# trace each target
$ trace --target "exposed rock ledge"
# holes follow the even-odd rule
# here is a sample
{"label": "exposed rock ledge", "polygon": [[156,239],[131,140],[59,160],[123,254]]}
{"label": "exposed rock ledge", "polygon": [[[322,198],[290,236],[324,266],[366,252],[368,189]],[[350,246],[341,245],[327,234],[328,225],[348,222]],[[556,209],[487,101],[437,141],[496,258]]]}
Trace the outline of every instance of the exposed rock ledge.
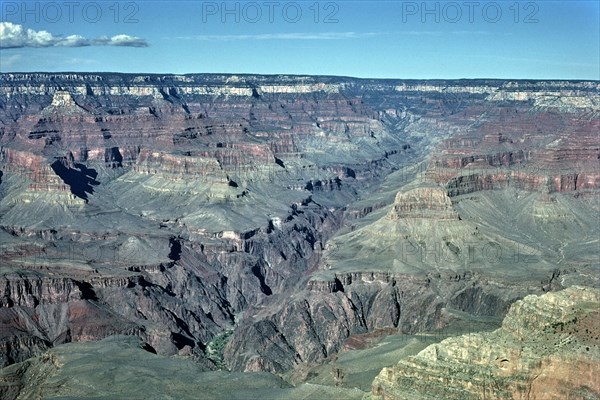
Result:
{"label": "exposed rock ledge", "polygon": [[581,399],[600,399],[600,382],[594,374],[600,369],[600,327],[598,321],[600,301],[597,289],[573,286],[562,291],[548,293],[541,296],[530,295],[512,305],[500,329],[493,332],[465,335],[448,339],[428,347],[415,356],[402,360],[394,368],[384,368],[374,380],[371,393],[364,398],[369,400],[412,399],[554,399],[576,398]]}
{"label": "exposed rock ledge", "polygon": [[452,207],[452,204],[447,192],[443,187],[420,187],[404,192],[402,191],[397,194],[393,207],[388,216],[393,220],[408,218],[427,218],[439,220],[458,220],[459,216]]}

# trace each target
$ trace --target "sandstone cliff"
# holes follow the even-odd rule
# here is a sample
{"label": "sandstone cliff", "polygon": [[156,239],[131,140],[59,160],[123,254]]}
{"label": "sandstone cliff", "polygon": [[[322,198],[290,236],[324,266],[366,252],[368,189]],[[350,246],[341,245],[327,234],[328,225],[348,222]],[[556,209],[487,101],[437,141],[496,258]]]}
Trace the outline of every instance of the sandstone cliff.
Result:
{"label": "sandstone cliff", "polygon": [[476,333],[448,339],[427,348],[417,355],[401,361],[393,368],[384,368],[373,382],[372,394],[367,398],[374,399],[533,399],[598,398],[600,394],[600,383],[595,373],[600,366],[600,349],[598,317],[600,302],[597,289],[574,286],[559,292],[550,293],[540,296],[528,296],[512,305],[500,329],[489,333]]}

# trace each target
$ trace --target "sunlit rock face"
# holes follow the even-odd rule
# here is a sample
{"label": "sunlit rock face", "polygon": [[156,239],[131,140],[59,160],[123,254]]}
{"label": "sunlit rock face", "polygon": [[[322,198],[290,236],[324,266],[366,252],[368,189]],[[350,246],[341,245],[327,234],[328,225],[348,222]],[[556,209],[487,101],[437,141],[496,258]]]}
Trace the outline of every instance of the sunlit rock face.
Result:
{"label": "sunlit rock face", "polygon": [[430,218],[434,220],[458,220],[458,214],[453,210],[451,201],[446,190],[442,187],[421,187],[403,192],[399,192],[396,197],[393,208],[390,213],[390,219],[420,218]]}
{"label": "sunlit rock face", "polygon": [[599,99],[597,82],[451,81],[408,81],[299,76],[71,74],[1,74],[0,79],[0,269],[0,366],[16,363],[64,342],[97,340],[112,334],[135,335],[158,354],[188,356],[211,367],[206,346],[225,331],[233,332],[222,351],[223,363],[233,370],[284,372],[306,362],[320,362],[337,352],[348,337],[387,327],[410,333],[443,327],[448,321],[448,307],[479,315],[503,316],[517,298],[579,283],[594,284],[595,220],[597,214]]}
{"label": "sunlit rock face", "polygon": [[411,399],[415,398],[478,399],[490,397],[500,399],[534,399],[597,398],[600,394],[600,383],[594,373],[600,365],[600,348],[598,318],[599,297],[597,289],[573,286],[562,291],[537,296],[531,295],[514,303],[508,312],[500,329],[489,333],[477,333],[448,339],[427,348],[416,355],[400,362],[396,366],[382,370],[373,383],[373,389],[369,399]]}

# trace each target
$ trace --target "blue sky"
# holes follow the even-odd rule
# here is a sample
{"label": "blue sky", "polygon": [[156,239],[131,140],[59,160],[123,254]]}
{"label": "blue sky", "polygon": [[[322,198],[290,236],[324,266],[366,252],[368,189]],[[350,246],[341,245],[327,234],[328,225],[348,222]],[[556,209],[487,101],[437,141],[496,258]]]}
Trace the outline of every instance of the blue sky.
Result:
{"label": "blue sky", "polygon": [[600,79],[600,0],[539,1],[298,1],[272,0],[248,2],[198,1],[60,1],[3,1],[0,5],[0,68],[1,72],[24,71],[104,71],[160,73],[199,73],[206,72],[274,74],[278,73],[335,75],[382,78],[511,78],[534,79]]}

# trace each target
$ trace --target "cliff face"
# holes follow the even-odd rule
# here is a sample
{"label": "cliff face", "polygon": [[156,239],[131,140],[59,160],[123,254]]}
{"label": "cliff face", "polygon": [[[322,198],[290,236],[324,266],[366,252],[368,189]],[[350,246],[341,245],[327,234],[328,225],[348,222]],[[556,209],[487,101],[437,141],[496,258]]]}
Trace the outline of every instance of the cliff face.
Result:
{"label": "cliff face", "polygon": [[[227,75],[1,74],[0,79],[0,311],[0,365],[9,365],[63,342],[95,340],[118,332],[138,336],[153,350],[164,355],[181,354],[206,363],[207,345],[225,331],[234,331],[223,355],[226,366],[238,370],[282,372],[304,362],[319,362],[338,351],[347,337],[387,327],[409,332],[432,329],[447,323],[442,309],[449,306],[482,315],[503,315],[512,301],[532,291],[557,289],[563,284],[553,276],[557,259],[572,280],[585,279],[591,243],[586,237],[600,180],[597,171],[598,86],[597,82],[424,81],[370,80],[326,77]],[[533,263],[532,274],[510,290],[499,294],[496,287],[511,287],[515,275],[525,275],[515,262],[524,250]],[[489,210],[522,210],[522,224],[511,224]],[[557,214],[565,228],[562,232],[546,221]],[[535,235],[518,227],[534,224],[540,227]],[[490,256],[497,243],[505,252],[496,258]],[[565,236],[573,237],[567,246],[556,241]],[[497,194],[506,202],[492,203]],[[539,254],[531,240],[541,243]]]}
{"label": "cliff face", "polygon": [[[225,355],[235,370],[254,371],[266,370],[279,373],[289,370],[297,366],[320,362],[335,355],[341,348],[344,341],[350,337],[386,328],[408,334],[442,328],[448,319],[443,310],[444,306],[465,303],[471,313],[486,315],[502,315],[519,292],[506,288],[502,294],[492,285],[469,278],[461,280],[453,276],[418,279],[411,275],[365,272],[340,274],[328,281],[316,278],[308,282],[306,290],[287,300],[271,314],[266,312],[242,319],[244,329],[236,332],[225,349]],[[481,289],[471,291],[475,285]],[[443,292],[437,288],[444,285]]]}
{"label": "cliff face", "polygon": [[394,367],[383,369],[373,383],[371,399],[427,399],[431,398],[462,399],[494,398],[499,399],[538,399],[597,398],[600,394],[600,384],[594,372],[600,365],[600,348],[598,318],[599,299],[597,290],[583,287],[572,287],[565,290],[538,296],[528,296],[512,305],[504,320],[501,328],[493,332],[472,334],[444,340],[423,350],[417,355],[401,361]]}
{"label": "cliff face", "polygon": [[421,218],[428,218],[436,220],[458,220],[458,214],[453,210],[450,198],[445,190],[439,187],[434,187],[428,188],[423,187],[410,190],[406,192],[399,192],[395,198],[394,205],[390,213],[390,219]]}
{"label": "cliff face", "polygon": [[440,152],[433,157],[428,167],[428,174],[431,179],[439,183],[447,183],[450,195],[454,196],[471,193],[481,190],[490,190],[511,187],[529,191],[546,190],[551,193],[594,189],[598,189],[600,180],[597,167],[600,154],[597,137],[591,133],[597,131],[600,127],[596,111],[582,114],[570,114],[565,118],[553,113],[538,113],[534,115],[524,115],[520,109],[500,108],[491,112],[484,120],[479,122],[474,132],[455,136],[445,141]]}
{"label": "cliff face", "polygon": [[0,313],[2,343],[1,364],[6,365],[28,358],[55,345],[72,341],[84,341],[97,340],[109,335],[119,333],[136,334],[140,332],[141,328],[119,316],[103,304],[99,304],[90,284],[66,278],[57,278],[34,276],[9,276],[0,277],[0,295],[2,307]]}

